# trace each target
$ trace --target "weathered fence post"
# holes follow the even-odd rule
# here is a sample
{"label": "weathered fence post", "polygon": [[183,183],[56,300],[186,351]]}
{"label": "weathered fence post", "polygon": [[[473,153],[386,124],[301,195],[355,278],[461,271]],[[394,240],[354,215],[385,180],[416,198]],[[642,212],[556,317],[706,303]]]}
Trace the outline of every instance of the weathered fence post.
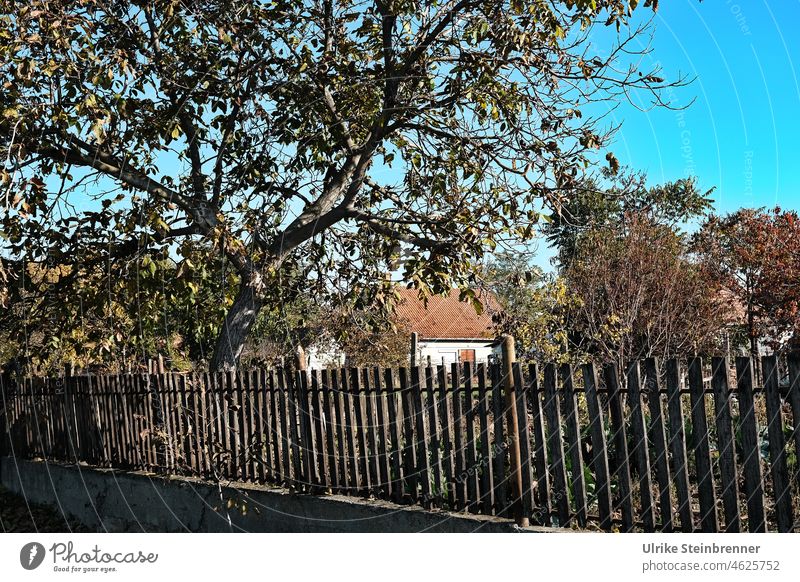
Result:
{"label": "weathered fence post", "polygon": [[411,333],[410,358],[410,367],[414,368],[417,364],[418,334],[417,331]]}
{"label": "weathered fence post", "polygon": [[513,366],[516,361],[514,338],[510,335],[504,335],[502,339],[503,377],[505,392],[505,400],[510,448],[510,463],[513,503],[512,507],[515,520],[518,526],[525,527],[529,526],[529,517],[524,513],[523,496],[526,492],[523,491],[523,480],[519,436],[519,426],[516,402],[516,390],[513,373]]}

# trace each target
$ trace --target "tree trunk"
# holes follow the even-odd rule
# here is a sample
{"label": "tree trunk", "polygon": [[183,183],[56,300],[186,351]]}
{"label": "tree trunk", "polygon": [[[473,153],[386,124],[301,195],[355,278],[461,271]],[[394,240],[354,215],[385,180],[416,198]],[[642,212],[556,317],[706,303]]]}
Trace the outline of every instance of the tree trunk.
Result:
{"label": "tree trunk", "polygon": [[250,331],[263,304],[256,290],[258,281],[253,278],[243,277],[236,297],[226,316],[222,327],[217,338],[210,366],[212,371],[227,370],[235,369]]}

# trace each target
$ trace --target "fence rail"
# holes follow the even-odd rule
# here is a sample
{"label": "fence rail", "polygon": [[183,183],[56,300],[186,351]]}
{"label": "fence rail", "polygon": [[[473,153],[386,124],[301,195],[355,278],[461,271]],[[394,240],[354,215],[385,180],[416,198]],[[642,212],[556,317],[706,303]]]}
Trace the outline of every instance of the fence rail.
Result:
{"label": "fence rail", "polygon": [[[725,358],[658,361],[649,359],[620,370],[616,365],[512,365],[513,397],[507,400],[502,367],[470,364],[392,369],[333,369],[317,371],[254,370],[231,373],[179,373],[24,379],[18,385],[7,378],[2,383],[2,454],[217,479],[276,483],[304,492],[371,496],[428,507],[511,517],[513,507],[536,524],[628,531],[800,531],[792,512],[800,497],[800,356],[785,360],[770,356],[761,360],[762,380],[757,384],[751,359],[737,358],[734,366]],[[519,435],[520,473],[512,472],[510,435]],[[516,416],[508,414],[507,405],[516,406]]]}

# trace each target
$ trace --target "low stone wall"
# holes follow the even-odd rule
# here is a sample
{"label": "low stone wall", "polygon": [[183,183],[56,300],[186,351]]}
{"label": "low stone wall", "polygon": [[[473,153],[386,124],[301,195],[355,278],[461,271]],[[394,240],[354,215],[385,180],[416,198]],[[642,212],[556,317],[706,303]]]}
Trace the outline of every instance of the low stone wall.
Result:
{"label": "low stone wall", "polygon": [[[223,486],[192,478],[167,478],[149,474],[39,461],[22,461],[3,456],[0,460],[0,482],[9,490],[23,496],[33,503],[50,505],[90,527],[111,532],[227,532],[479,532],[522,532],[510,520],[488,517],[432,511],[380,501],[370,501],[341,496],[295,495],[283,489],[243,483],[233,483]],[[558,530],[530,527],[523,531],[553,532]]]}

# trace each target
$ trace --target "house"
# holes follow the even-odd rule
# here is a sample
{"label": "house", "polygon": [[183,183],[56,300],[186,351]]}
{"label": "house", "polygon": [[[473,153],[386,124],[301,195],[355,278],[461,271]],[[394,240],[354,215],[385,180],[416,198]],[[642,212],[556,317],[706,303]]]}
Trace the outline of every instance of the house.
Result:
{"label": "house", "polygon": [[436,295],[428,298],[427,305],[419,299],[417,290],[404,288],[398,288],[400,300],[396,308],[397,317],[410,331],[418,334],[416,361],[418,365],[443,364],[448,365],[455,362],[487,362],[500,355],[500,345],[496,340],[497,336],[491,315],[499,310],[499,305],[494,297],[487,292],[478,292],[478,297],[484,305],[484,310],[479,315],[469,301],[459,301],[459,294],[456,289],[445,295]]}
{"label": "house", "polygon": [[[475,291],[485,308],[479,315],[469,301],[459,301],[459,293],[456,289],[445,295],[436,295],[428,297],[427,305],[419,299],[417,290],[398,286],[397,291],[400,296],[395,315],[398,326],[406,335],[410,353],[411,333],[416,332],[418,337],[415,359],[417,365],[448,365],[457,362],[487,363],[500,356],[500,346],[492,317],[500,308],[496,299],[486,291]],[[307,366],[312,369],[346,366],[345,353],[330,344],[311,346],[306,352]]]}

